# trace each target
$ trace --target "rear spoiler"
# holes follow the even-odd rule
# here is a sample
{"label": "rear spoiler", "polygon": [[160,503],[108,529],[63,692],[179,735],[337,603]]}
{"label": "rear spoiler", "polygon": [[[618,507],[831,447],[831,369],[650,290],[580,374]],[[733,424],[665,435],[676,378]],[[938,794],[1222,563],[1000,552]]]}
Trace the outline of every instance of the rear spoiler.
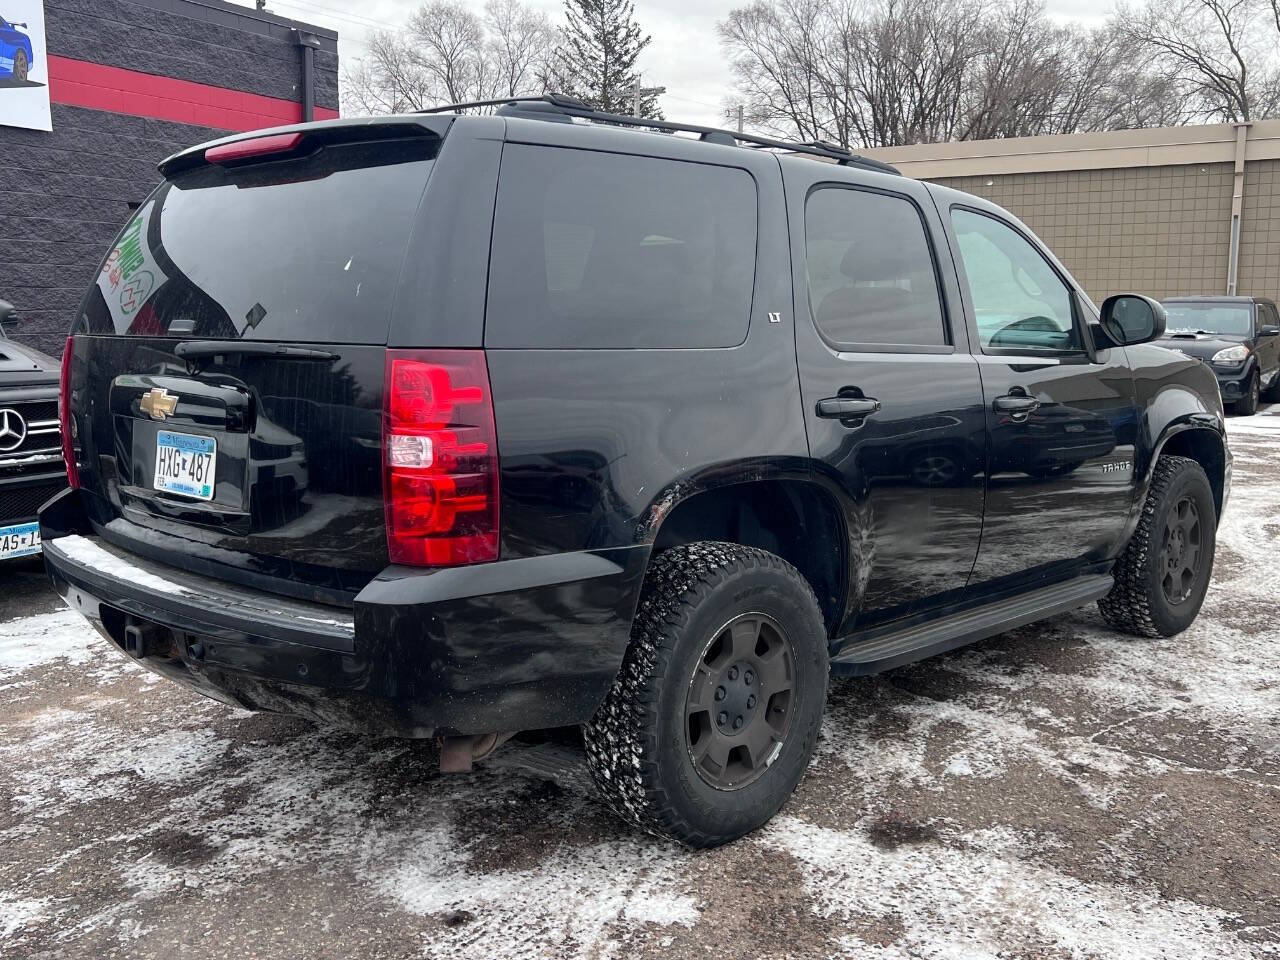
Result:
{"label": "rear spoiler", "polygon": [[260,129],[237,134],[189,147],[166,158],[156,167],[165,178],[207,164],[206,152],[236,145],[247,145],[254,141],[273,137],[278,144],[288,143],[288,152],[310,149],[327,144],[419,137],[443,138],[449,126],[457,118],[453,116],[393,115],[353,119],[338,119]]}

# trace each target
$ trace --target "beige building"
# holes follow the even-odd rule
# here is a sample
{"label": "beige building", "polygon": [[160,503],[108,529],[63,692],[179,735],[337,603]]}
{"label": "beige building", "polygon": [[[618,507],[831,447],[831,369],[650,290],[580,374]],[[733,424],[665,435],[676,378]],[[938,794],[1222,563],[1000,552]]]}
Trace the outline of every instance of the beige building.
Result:
{"label": "beige building", "polygon": [[1131,291],[1157,296],[1232,293],[1280,298],[1280,119],[1249,124],[1198,126],[919,145],[866,151],[869,155],[893,163],[906,175],[937,182],[991,199],[1020,217],[1050,246],[1097,301],[1112,293]]}

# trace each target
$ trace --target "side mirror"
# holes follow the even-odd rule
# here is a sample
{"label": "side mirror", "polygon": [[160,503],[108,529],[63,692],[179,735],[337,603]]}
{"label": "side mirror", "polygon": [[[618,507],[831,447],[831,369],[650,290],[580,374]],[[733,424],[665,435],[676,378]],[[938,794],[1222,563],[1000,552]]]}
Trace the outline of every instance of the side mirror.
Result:
{"label": "side mirror", "polygon": [[1258,337],[1272,337],[1280,335],[1280,326],[1270,325],[1265,325],[1260,328],[1258,332]]}
{"label": "side mirror", "polygon": [[[1107,298],[1102,304],[1099,324],[1095,326],[1095,334],[1100,330],[1109,346],[1122,346],[1139,344],[1160,338],[1166,330],[1166,313],[1164,308],[1157,300],[1138,294],[1118,294]],[[1097,346],[1102,348],[1105,344],[1098,342]]]}
{"label": "side mirror", "polygon": [[15,307],[6,301],[0,300],[0,328],[6,332],[9,327],[15,325],[20,321]]}

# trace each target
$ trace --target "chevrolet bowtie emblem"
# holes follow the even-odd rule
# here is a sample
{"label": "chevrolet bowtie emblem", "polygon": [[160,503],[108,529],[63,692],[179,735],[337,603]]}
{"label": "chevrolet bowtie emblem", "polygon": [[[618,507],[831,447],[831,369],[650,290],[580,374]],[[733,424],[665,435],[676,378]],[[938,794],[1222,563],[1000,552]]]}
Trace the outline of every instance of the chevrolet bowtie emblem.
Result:
{"label": "chevrolet bowtie emblem", "polygon": [[164,388],[153,388],[140,399],[140,409],[153,419],[162,421],[175,412],[178,402],[178,397],[168,394]]}

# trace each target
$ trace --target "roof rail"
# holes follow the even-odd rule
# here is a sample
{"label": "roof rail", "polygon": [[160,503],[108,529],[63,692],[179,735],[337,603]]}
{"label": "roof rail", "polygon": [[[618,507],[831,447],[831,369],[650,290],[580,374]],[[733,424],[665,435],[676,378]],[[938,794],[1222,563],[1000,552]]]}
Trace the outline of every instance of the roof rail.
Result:
{"label": "roof rail", "polygon": [[424,114],[461,111],[466,109],[495,107],[499,115],[565,122],[576,118],[606,124],[672,132],[696,133],[704,141],[736,146],[744,144],[754,147],[788,151],[798,154],[819,157],[842,165],[901,175],[896,167],[878,160],[858,155],[836,144],[825,141],[793,142],[715,127],[614,114],[596,110],[583,100],[559,94],[538,95],[451,104],[415,111]]}

